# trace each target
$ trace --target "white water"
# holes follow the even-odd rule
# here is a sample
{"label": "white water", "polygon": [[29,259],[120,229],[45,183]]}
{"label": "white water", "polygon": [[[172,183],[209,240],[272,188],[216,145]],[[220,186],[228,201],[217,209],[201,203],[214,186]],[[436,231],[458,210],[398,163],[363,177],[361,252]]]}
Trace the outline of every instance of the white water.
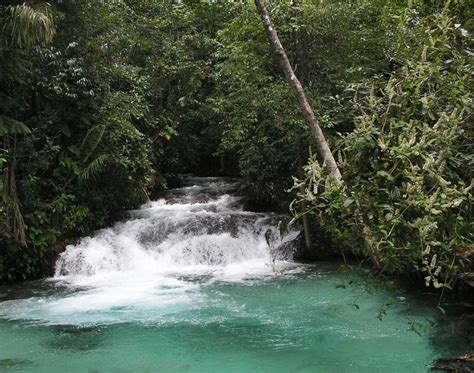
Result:
{"label": "white water", "polygon": [[201,302],[200,287],[216,281],[245,281],[273,276],[276,268],[297,272],[297,267],[289,261],[282,261],[280,248],[291,244],[299,232],[295,229],[281,239],[276,226],[281,216],[243,211],[239,198],[230,194],[238,184],[216,178],[188,178],[186,187],[173,190],[166,199],[150,202],[131,213],[131,219],[100,231],[91,237],[83,238],[79,244],[68,246],[57,262],[55,275],[52,280],[56,287],[64,287],[65,294],[2,303],[0,314],[12,319],[32,319],[49,324],[76,323],[105,323],[159,320],[165,314],[171,314],[184,307],[188,309]]}

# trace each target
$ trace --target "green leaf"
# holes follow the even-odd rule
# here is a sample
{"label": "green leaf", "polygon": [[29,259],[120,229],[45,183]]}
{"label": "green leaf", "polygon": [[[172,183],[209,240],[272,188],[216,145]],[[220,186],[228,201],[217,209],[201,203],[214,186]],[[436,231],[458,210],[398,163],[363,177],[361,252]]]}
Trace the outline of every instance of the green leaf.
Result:
{"label": "green leaf", "polygon": [[0,116],[0,135],[15,135],[27,134],[31,133],[30,129],[23,123],[7,116]]}
{"label": "green leaf", "polygon": [[345,208],[349,207],[355,200],[353,199],[355,198],[349,197],[347,198],[346,198],[343,204],[343,207]]}

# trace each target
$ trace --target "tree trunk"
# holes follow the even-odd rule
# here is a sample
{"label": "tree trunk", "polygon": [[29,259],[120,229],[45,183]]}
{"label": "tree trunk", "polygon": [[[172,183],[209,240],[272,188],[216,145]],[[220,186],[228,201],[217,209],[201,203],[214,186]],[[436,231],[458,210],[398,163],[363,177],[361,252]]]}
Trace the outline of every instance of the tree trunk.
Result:
{"label": "tree trunk", "polygon": [[6,135],[6,147],[9,151],[9,160],[8,165],[5,171],[5,185],[8,196],[7,208],[6,227],[14,236],[21,246],[27,247],[24,219],[20,207],[20,203],[17,192],[15,171],[16,165],[17,141],[16,134],[13,141],[13,146],[11,146],[10,140],[8,135]]}
{"label": "tree trunk", "polygon": [[[307,208],[306,201],[302,199],[300,208],[301,207],[303,227],[305,242],[307,250],[312,252],[313,247],[313,243],[312,241],[310,223],[309,218],[307,213],[306,215]],[[299,139],[298,146],[299,171],[299,175],[302,180],[304,179],[304,172],[303,168],[304,164],[303,155],[303,148],[302,141]]]}
{"label": "tree trunk", "polygon": [[296,97],[303,115],[316,141],[317,149],[323,160],[324,166],[330,175],[332,175],[337,182],[341,183],[342,176],[321,129],[318,121],[307,99],[302,86],[295,74],[284,49],[280,41],[276,30],[272,24],[267,10],[264,4],[264,0],[254,0],[257,9],[259,13],[270,41],[273,47],[276,56],[284,72],[285,76],[293,91]]}

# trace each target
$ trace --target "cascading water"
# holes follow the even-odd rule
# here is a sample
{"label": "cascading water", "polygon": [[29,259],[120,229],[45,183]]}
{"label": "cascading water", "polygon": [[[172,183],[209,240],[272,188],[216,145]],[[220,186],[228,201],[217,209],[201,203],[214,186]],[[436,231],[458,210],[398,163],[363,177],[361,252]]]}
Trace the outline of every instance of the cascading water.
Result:
{"label": "cascading water", "polygon": [[141,209],[132,212],[133,219],[102,231],[92,237],[84,239],[78,245],[68,247],[57,262],[55,277],[73,283],[94,282],[104,276],[161,277],[176,277],[184,274],[207,275],[222,279],[243,278],[248,275],[271,273],[271,269],[268,265],[270,260],[279,255],[278,246],[283,245],[296,238],[298,230],[293,230],[279,242],[278,221],[282,216],[243,211],[239,197],[228,194],[236,188],[237,184],[216,178],[187,178],[185,187],[173,190],[167,198],[146,204]]}

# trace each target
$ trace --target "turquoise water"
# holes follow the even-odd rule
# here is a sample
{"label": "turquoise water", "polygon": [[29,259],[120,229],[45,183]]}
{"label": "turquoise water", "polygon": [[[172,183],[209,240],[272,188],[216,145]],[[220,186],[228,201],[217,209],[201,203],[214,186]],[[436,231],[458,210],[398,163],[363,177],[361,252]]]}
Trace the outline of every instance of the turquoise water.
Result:
{"label": "turquoise water", "polygon": [[216,178],[188,178],[184,187],[173,190],[165,198],[148,203],[138,210],[130,212],[130,218],[82,239],[77,245],[68,247],[57,261],[55,277],[49,279],[0,289],[0,371],[48,372],[385,372],[425,372],[437,357],[468,352],[472,341],[458,330],[468,328],[443,320],[435,309],[436,299],[422,294],[395,292],[369,286],[369,281],[354,271],[342,273],[336,264],[304,265],[291,261],[299,239],[299,228],[295,226],[282,234],[276,227],[288,216],[245,211],[237,194],[238,182]]}
{"label": "turquoise water", "polygon": [[[0,359],[5,370],[47,372],[315,372],[426,372],[429,365],[436,358],[452,352],[452,348],[441,349],[433,344],[436,335],[431,323],[437,317],[433,307],[421,305],[419,299],[379,289],[366,288],[362,283],[349,285],[349,281],[360,278],[355,274],[337,274],[333,265],[319,265],[305,268],[303,272],[235,283],[216,282],[187,290],[192,301],[172,305],[166,312],[143,308],[140,313],[132,307],[112,308],[106,311],[85,312],[80,323],[68,325],[66,315],[63,324],[53,324],[42,314],[36,322],[32,314],[30,320],[0,321]],[[47,289],[54,285],[46,284],[35,301],[46,302],[52,291]],[[20,308],[25,306],[17,301],[5,302]],[[101,323],[93,323],[98,314]],[[127,313],[135,322],[127,322]]]}

